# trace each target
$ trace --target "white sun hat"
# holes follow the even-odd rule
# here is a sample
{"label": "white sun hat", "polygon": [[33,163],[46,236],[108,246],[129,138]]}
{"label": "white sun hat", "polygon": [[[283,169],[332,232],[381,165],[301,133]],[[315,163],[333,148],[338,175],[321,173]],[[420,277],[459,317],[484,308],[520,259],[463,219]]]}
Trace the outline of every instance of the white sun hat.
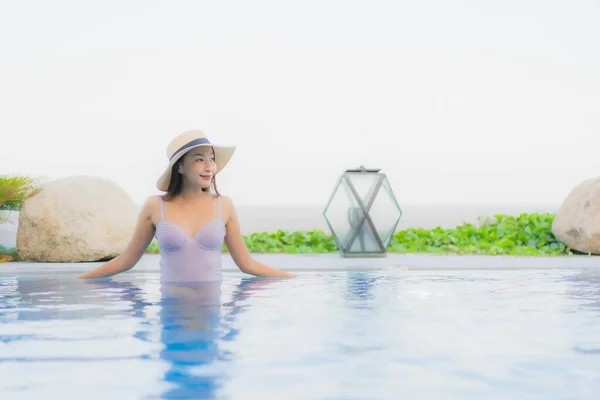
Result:
{"label": "white sun hat", "polygon": [[203,132],[199,130],[188,130],[176,136],[168,145],[166,153],[168,160],[168,164],[164,171],[157,182],[157,188],[162,191],[167,191],[170,183],[172,167],[184,154],[194,148],[202,146],[211,147],[214,149],[215,159],[217,169],[215,174],[221,171],[227,164],[231,158],[236,148],[236,146],[215,144],[211,143]]}

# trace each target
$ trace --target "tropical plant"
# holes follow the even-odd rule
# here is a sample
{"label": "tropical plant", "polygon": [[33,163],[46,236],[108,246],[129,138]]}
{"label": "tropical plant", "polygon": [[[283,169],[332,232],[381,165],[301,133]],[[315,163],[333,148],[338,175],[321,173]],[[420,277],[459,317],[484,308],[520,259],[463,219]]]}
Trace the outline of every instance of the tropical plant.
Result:
{"label": "tropical plant", "polygon": [[0,175],[0,210],[19,210],[26,199],[36,194],[39,189],[38,182],[32,178],[26,176],[10,175]]}
{"label": "tropical plant", "polygon": [[0,245],[0,263],[3,262],[15,261],[19,260],[18,253],[16,248],[8,248],[2,245]]}

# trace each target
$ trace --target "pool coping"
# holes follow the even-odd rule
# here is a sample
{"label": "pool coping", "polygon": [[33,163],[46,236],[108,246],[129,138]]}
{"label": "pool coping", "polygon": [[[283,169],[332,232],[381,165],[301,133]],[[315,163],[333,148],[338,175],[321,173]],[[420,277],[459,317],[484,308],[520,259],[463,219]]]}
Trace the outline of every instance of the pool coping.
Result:
{"label": "pool coping", "polygon": [[[290,254],[256,253],[252,255],[254,259],[276,268],[293,272],[394,270],[423,271],[468,270],[513,270],[536,269],[550,270],[561,269],[600,269],[600,257],[592,255],[554,256],[510,256],[435,254],[389,254],[385,257],[377,258],[343,258],[336,254],[308,254],[296,255]],[[60,263],[18,261],[0,264],[0,275],[55,274],[70,274],[84,272],[103,264],[102,262]],[[145,254],[130,272],[160,272],[160,254]],[[239,271],[229,254],[223,254],[222,271]]]}

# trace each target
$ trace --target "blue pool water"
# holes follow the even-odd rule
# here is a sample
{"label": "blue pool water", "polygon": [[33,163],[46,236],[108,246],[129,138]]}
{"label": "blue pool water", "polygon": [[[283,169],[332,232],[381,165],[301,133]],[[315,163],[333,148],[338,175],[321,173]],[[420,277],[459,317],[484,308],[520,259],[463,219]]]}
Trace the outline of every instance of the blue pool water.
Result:
{"label": "blue pool water", "polygon": [[305,276],[290,280],[250,278],[234,273],[226,274],[222,286],[181,287],[161,285],[156,274],[133,273],[102,281],[86,282],[64,277],[59,278],[2,276],[0,280],[0,393],[2,399],[53,398],[82,398],[305,399],[597,399],[600,392],[600,272],[572,271],[328,272],[321,277]]}

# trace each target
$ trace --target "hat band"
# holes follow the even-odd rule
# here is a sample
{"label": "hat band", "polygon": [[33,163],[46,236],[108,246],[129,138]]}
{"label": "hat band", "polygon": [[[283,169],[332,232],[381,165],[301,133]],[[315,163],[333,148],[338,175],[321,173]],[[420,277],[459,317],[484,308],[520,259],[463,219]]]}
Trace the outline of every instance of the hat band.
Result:
{"label": "hat band", "polygon": [[209,140],[205,138],[198,138],[187,143],[181,147],[176,151],[173,154],[170,158],[171,161],[175,155],[188,148],[190,148],[197,145],[204,144],[210,144]]}

